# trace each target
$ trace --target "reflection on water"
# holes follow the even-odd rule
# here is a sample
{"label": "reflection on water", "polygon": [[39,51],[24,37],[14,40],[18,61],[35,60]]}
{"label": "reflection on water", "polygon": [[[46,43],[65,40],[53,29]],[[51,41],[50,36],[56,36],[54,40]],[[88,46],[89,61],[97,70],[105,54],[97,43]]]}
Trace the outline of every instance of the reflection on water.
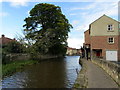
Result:
{"label": "reflection on water", "polygon": [[67,56],[63,59],[53,59],[41,62],[40,63],[35,65],[27,66],[24,71],[15,73],[15,74],[9,77],[3,79],[2,83],[3,88],[71,88],[74,83],[76,78],[77,78],[77,73],[75,72],[80,70],[79,60],[79,56]]}

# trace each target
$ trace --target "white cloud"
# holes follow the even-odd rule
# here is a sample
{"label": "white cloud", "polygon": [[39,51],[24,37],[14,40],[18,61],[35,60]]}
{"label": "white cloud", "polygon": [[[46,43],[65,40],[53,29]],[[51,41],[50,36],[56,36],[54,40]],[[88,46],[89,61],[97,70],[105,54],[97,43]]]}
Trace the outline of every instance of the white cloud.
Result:
{"label": "white cloud", "polygon": [[[0,0],[0,2],[8,2],[17,3],[15,4],[14,5],[25,5],[26,2],[119,2],[119,0]],[[19,3],[20,4],[18,4],[18,3]]]}
{"label": "white cloud", "polygon": [[9,14],[6,12],[0,12],[0,17],[8,16]]}
{"label": "white cloud", "polygon": [[29,0],[10,0],[11,4],[11,6],[17,7],[20,6],[27,6],[27,2],[29,2]]}
{"label": "white cloud", "polygon": [[88,25],[84,24],[80,25],[82,26],[78,26],[74,29],[80,31],[84,31],[88,29],[89,28]]}
{"label": "white cloud", "polygon": [[82,15],[82,20],[83,18],[84,22],[82,22],[82,26],[77,27],[79,28],[80,31],[81,28],[85,29],[89,27],[89,23],[90,24],[94,21],[100,17],[105,14],[111,17],[112,16],[117,16],[118,14],[118,3],[114,2],[116,3],[100,3],[102,2],[98,3],[98,2],[94,5],[96,5],[94,9],[91,9],[91,10],[87,12],[84,12],[80,15]]}
{"label": "white cloud", "polygon": [[80,23],[78,20],[73,20],[72,23],[73,26],[75,26]]}
{"label": "white cloud", "polygon": [[73,28],[73,30],[82,31],[84,31],[88,29],[88,27],[86,23],[84,24],[83,22],[82,25],[80,20],[73,20],[71,24],[72,24]]}
{"label": "white cloud", "polygon": [[69,15],[74,16],[72,15],[77,15],[77,13],[72,13]]}
{"label": "white cloud", "polygon": [[85,7],[75,7],[70,10],[89,10],[95,8],[97,3],[96,2],[94,3],[89,5]]}
{"label": "white cloud", "polygon": [[67,43],[68,41],[68,46],[71,47],[79,49],[82,45],[83,47],[83,42],[84,42],[83,38],[68,38]]}
{"label": "white cloud", "polygon": [[[117,16],[118,14],[118,2],[93,2],[95,3],[91,3],[90,5],[83,7],[78,7],[74,8],[76,7],[69,9],[72,10],[73,10],[72,12],[74,13],[71,14],[81,16],[82,21],[78,20],[73,20],[72,23],[74,30],[83,31],[87,30],[88,28],[89,30],[89,24],[90,24],[94,21],[100,17],[105,14],[111,17],[112,16]],[[84,9],[84,11],[80,13],[81,12],[73,12],[75,10],[77,10],[78,9]]]}
{"label": "white cloud", "polygon": [[[2,0],[2,2],[10,2],[10,5],[14,7],[23,6],[27,6],[27,2],[31,2],[31,0]],[[1,1],[0,0],[0,2],[1,2]]]}
{"label": "white cloud", "polygon": [[30,11],[27,11],[27,14],[29,17],[30,13],[29,15]]}

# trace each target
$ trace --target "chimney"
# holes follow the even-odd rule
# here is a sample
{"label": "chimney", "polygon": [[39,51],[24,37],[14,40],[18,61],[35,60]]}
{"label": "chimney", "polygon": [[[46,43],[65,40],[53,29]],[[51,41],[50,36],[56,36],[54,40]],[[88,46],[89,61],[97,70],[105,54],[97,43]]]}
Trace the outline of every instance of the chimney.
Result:
{"label": "chimney", "polygon": [[3,35],[2,33],[2,37],[5,37],[4,33]]}
{"label": "chimney", "polygon": [[14,38],[12,39],[16,41],[16,39]]}

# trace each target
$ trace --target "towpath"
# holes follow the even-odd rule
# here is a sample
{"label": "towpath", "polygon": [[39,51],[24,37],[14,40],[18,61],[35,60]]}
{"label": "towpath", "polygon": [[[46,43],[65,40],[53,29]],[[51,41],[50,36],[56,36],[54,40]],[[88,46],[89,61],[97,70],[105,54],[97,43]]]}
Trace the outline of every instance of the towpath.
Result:
{"label": "towpath", "polygon": [[86,62],[87,68],[87,73],[86,74],[88,78],[88,88],[118,88],[118,86],[114,80],[101,68],[95,64],[90,61],[86,61],[88,60],[84,61]]}

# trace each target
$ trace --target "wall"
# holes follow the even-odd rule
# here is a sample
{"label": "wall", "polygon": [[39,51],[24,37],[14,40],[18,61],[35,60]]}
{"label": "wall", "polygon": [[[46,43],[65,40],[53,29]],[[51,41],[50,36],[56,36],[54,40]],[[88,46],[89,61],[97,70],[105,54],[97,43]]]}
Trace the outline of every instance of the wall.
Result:
{"label": "wall", "polygon": [[90,30],[88,30],[84,32],[84,34],[85,44],[90,44]]}
{"label": "wall", "polygon": [[[23,60],[29,60],[34,58],[30,58],[32,57],[28,54],[7,54],[9,55],[6,55],[10,57],[10,61]],[[36,61],[37,60],[41,60],[54,58],[63,57],[60,55],[37,55],[39,56],[35,56]]]}
{"label": "wall", "polygon": [[7,54],[9,55],[6,55],[10,57],[10,61],[23,60],[29,60],[30,59],[30,55],[28,54],[23,54],[19,53],[21,54]]}
{"label": "wall", "polygon": [[3,45],[1,44],[6,44],[12,41],[15,41],[15,39],[11,39],[6,37],[3,35],[2,36],[0,39],[0,44]]}
{"label": "wall", "polygon": [[50,59],[54,58],[63,57],[62,55],[38,55],[37,59],[39,60]]}
{"label": "wall", "polygon": [[103,60],[92,60],[92,62],[98,65],[104,69],[116,82],[120,85],[120,65],[107,61]]}
{"label": "wall", "polygon": [[79,61],[79,65],[80,64],[82,68],[81,69],[77,76],[77,78],[73,86],[74,89],[78,88],[76,89],[81,88],[87,88],[88,84],[88,79],[86,74],[87,68],[87,66],[85,62],[85,59],[81,59],[80,57]]}
{"label": "wall", "polygon": [[[118,40],[118,36],[91,36],[91,50],[94,49],[102,49],[102,55],[105,59],[106,55],[106,50],[118,50],[118,44],[119,46]],[[109,44],[108,42],[108,38],[110,37],[114,37],[114,43],[113,44]]]}
{"label": "wall", "polygon": [[118,45],[119,50],[118,53],[118,60],[120,63],[120,36],[119,34]]}
{"label": "wall", "polygon": [[[113,35],[118,35],[118,22],[111,18],[105,15],[101,17],[92,23],[91,26],[90,31],[91,29],[91,34],[89,35],[94,36],[104,36],[108,35],[106,36]],[[112,31],[108,31],[107,29],[107,25],[110,24],[114,25],[113,28],[114,26],[114,30]]]}
{"label": "wall", "polygon": [[[94,49],[118,49],[118,36],[95,36],[91,36],[91,48]],[[114,37],[114,43],[113,44],[109,44],[108,42],[108,38],[110,37]]]}

